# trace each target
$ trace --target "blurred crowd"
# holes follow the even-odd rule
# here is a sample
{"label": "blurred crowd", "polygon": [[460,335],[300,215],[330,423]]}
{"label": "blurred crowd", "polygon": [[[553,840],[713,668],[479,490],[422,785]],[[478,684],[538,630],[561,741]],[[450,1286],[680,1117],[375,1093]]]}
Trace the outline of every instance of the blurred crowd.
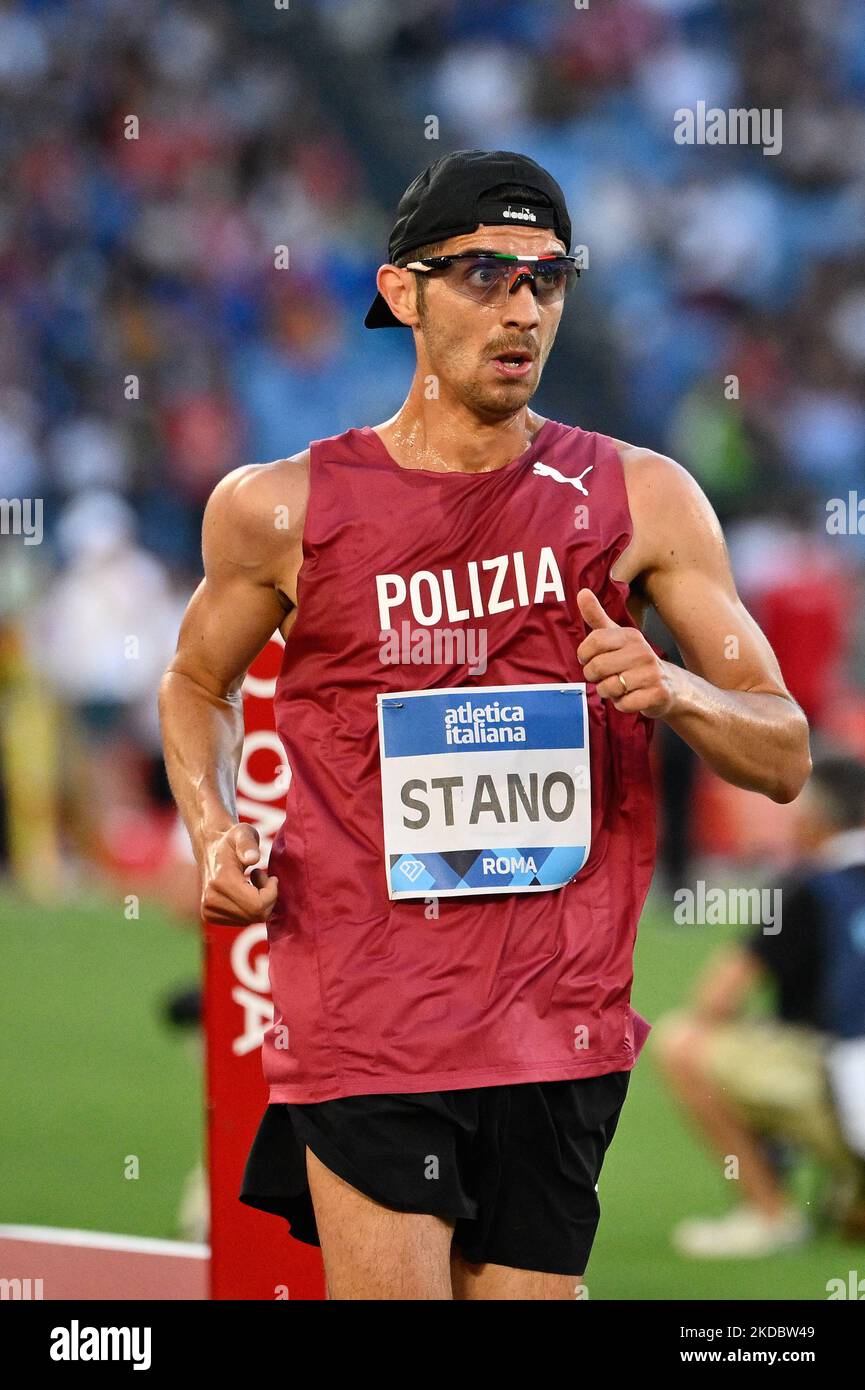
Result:
{"label": "blurred crowd", "polygon": [[[545,164],[564,187],[587,268],[569,305],[535,405],[542,413],[669,452],[698,476],[724,522],[742,595],[775,646],[789,685],[827,739],[865,752],[862,540],[853,517],[842,535],[827,531],[827,504],[865,487],[865,9],[858,0],[541,0],[299,0],[289,6],[116,0],[6,0],[0,13],[0,497],[44,499],[43,543],[0,534],[0,695],[7,713],[0,840],[14,858],[16,828],[54,807],[80,852],[120,856],[134,816],[139,844],[159,846],[171,820],[152,699],[185,603],[200,577],[199,520],[210,489],[232,467],[291,454],[315,439],[386,418],[400,406],[414,363],[410,334],[362,329],[398,194],[420,169],[449,148],[517,148]],[[782,111],[782,148],[677,143],[673,113],[697,106]],[[31,739],[24,786],[10,745]],[[738,837],[715,815],[714,838],[735,851]],[[690,795],[687,771],[671,778],[672,798]]]}

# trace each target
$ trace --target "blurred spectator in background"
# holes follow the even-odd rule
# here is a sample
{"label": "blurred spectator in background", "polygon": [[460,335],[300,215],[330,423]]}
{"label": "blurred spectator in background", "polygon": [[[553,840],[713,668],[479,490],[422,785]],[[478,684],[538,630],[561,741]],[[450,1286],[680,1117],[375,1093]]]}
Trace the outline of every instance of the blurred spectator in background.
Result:
{"label": "blurred spectator in background", "polygon": [[65,563],[30,616],[27,633],[31,665],[49,683],[68,715],[62,753],[67,762],[65,788],[69,823],[77,829],[77,849],[82,857],[98,861],[105,858],[105,840],[114,817],[146,805],[151,788],[146,764],[159,756],[158,732],[151,717],[153,689],[163,663],[173,650],[179,619],[179,597],[173,594],[164,564],[136,544],[134,511],[121,497],[105,490],[79,493],[62,512],[55,535],[59,553]]}
{"label": "blurred spectator in background", "polygon": [[[831,1173],[830,1213],[848,1233],[865,1240],[865,763],[836,755],[816,759],[812,776],[796,803],[796,839],[803,858],[798,873],[781,888],[782,913],[769,931],[759,926],[742,945],[722,951],[694,986],[689,1003],[654,1026],[654,1051],[671,1087],[693,1123],[725,1164],[736,1158],[743,1197],[740,1203],[719,1220],[684,1220],[674,1233],[674,1243],[682,1254],[704,1258],[762,1256],[805,1240],[810,1230],[763,1141],[784,1141],[819,1160]],[[745,1015],[752,995],[763,982],[770,986],[774,1003],[771,1017]]]}

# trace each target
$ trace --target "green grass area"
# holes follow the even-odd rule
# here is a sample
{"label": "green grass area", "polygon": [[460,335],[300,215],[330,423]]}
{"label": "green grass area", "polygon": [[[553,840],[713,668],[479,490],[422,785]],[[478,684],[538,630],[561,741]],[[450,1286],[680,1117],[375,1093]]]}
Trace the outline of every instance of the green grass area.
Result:
{"label": "green grass area", "polygon": [[[45,911],[0,890],[5,1018],[0,1041],[4,1082],[0,1095],[0,1220],[165,1236],[176,1235],[175,1214],[184,1178],[198,1156],[202,1133],[201,1064],[186,1038],[169,1029],[160,1017],[162,999],[172,987],[192,982],[199,967],[199,943],[194,933],[177,927],[160,911],[143,903],[140,921],[126,921],[122,901],[67,902]],[[721,1213],[735,1197],[717,1164],[685,1126],[653,1066],[651,1036],[638,1063],[599,1187],[604,1215],[587,1275],[592,1299],[826,1299],[826,1280],[865,1267],[865,1248],[828,1237],[770,1260],[710,1262],[684,1261],[669,1246],[669,1231],[685,1215]],[[732,937],[736,929],[673,926],[651,907],[640,926],[633,1005],[652,1022],[680,1002],[696,972],[720,941]],[[141,1176],[132,1182],[123,1176],[128,1154],[138,1156]]]}
{"label": "green grass area", "polygon": [[[201,947],[195,932],[181,928],[142,898],[139,920],[126,920],[123,899],[61,902],[50,908],[38,907],[0,888],[0,918],[4,980],[0,1104],[0,1222],[38,1224],[170,1237],[177,1235],[176,1212],[184,1178],[199,1156],[203,1133],[202,1066],[197,1045],[162,1020],[164,994],[197,980]],[[133,1170],[130,1158],[137,1160],[138,1178],[124,1176]]]}

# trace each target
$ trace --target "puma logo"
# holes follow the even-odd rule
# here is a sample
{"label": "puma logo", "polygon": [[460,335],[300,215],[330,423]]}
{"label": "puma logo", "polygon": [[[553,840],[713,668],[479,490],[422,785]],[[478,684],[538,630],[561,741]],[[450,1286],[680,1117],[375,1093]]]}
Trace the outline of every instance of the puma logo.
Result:
{"label": "puma logo", "polygon": [[533,468],[534,475],[551,477],[558,482],[570,484],[588,497],[588,492],[581,480],[588,472],[592,471],[593,465],[588,466],[578,477],[568,477],[555,468],[536,461]]}

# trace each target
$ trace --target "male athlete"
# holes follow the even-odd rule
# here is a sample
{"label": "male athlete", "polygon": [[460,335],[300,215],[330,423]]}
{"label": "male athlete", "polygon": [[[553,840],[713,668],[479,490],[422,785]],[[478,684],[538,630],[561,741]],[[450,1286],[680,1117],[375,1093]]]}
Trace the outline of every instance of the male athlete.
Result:
{"label": "male athlete", "polygon": [[[655,720],[664,719],[722,778],[785,803],[797,796],[810,770],[808,730],[767,642],[737,597],[717,519],[693,478],[668,457],[539,416],[529,409],[576,273],[563,191],[535,161],[516,153],[475,151],[448,153],[423,172],[403,195],[366,327],[408,327],[418,358],[407,400],[388,422],[349,429],[287,459],[235,469],[214,490],[203,520],[204,579],[193,597],[160,692],[167,770],[203,876],[202,916],[227,927],[267,920],[275,1018],[262,1050],[270,1100],[246,1168],[242,1200],[286,1217],[296,1238],[321,1245],[332,1299],[557,1299],[577,1296],[599,1219],[597,1180],[648,1025],[630,1007],[633,940],[654,864],[655,827],[648,747]],[[285,819],[265,871],[255,829],[237,822],[235,785],[243,733],[240,687],[247,668],[277,627],[287,640],[274,708],[291,775]],[[667,662],[640,632],[646,606],[655,607],[678,642],[687,670]]]}

